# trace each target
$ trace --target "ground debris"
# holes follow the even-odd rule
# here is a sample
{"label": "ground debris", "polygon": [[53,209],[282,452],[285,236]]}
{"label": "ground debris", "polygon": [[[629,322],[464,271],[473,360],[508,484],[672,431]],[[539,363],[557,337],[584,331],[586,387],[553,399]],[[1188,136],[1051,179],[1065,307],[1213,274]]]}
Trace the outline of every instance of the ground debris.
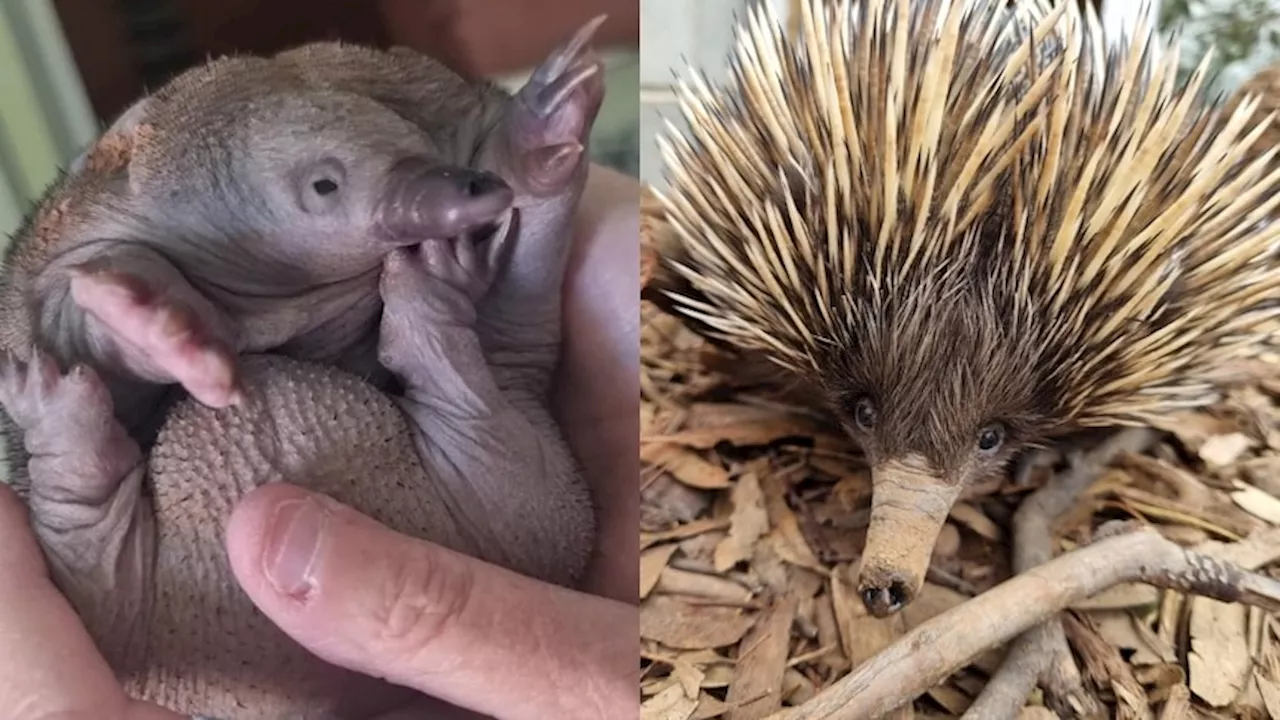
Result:
{"label": "ground debris", "polygon": [[[762,363],[707,342],[648,298],[642,304],[641,386],[642,390],[642,717],[648,720],[755,720],[804,702],[911,629],[1009,579],[1013,512],[1050,474],[1020,485],[1000,477],[964,495],[939,542],[927,583],[917,600],[891,622],[867,617],[850,582],[865,536],[871,487],[868,466],[808,389]],[[1087,545],[1108,521],[1129,521],[1155,530],[1178,545],[1275,577],[1280,552],[1280,381],[1234,392],[1219,406],[1162,420],[1158,442],[1142,454],[1119,456],[1052,529],[1056,555]],[[1061,617],[1086,686],[1105,705],[1107,718],[1280,718],[1280,617],[1271,612],[1128,582],[1073,605]],[[998,648],[978,657],[893,717],[944,718],[961,716],[999,665],[1004,652]],[[1021,718],[1053,718],[1038,690],[1029,697]],[[652,247],[646,247],[642,281],[648,284],[661,274]],[[648,236],[656,225],[646,218]]]}

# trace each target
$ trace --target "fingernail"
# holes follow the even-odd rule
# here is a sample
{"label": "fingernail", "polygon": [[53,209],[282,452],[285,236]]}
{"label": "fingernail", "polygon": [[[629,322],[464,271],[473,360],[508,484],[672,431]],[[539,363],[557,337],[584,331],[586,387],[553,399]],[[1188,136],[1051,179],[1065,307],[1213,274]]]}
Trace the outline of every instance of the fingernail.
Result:
{"label": "fingernail", "polygon": [[314,585],[313,568],[326,520],[326,512],[318,503],[310,499],[283,502],[276,510],[272,522],[264,559],[264,570],[268,579],[280,594],[303,599],[310,593]]}

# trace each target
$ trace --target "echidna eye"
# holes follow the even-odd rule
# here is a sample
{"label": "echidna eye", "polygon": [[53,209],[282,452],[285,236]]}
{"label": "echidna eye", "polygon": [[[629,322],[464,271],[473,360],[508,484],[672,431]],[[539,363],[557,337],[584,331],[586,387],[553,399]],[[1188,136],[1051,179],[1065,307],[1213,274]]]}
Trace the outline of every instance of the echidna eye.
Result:
{"label": "echidna eye", "polygon": [[1005,432],[1004,426],[998,423],[994,423],[983,428],[978,435],[977,445],[979,450],[984,453],[992,453],[999,449],[1004,442]]}
{"label": "echidna eye", "polygon": [[862,397],[854,404],[854,419],[858,426],[863,430],[869,430],[875,426],[877,419],[876,410],[872,401],[868,398]]}

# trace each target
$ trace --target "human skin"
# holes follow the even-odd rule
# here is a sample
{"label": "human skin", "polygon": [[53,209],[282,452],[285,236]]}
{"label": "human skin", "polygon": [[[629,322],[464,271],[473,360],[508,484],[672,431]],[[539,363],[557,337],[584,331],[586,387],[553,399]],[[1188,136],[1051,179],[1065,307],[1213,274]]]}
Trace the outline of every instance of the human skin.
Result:
{"label": "human skin", "polygon": [[[594,167],[575,224],[574,245],[565,284],[563,356],[555,409],[597,498],[601,531],[582,593],[533,580],[392,532],[327,500],[329,548],[359,549],[397,560],[378,565],[392,574],[369,578],[350,575],[370,569],[343,552],[320,556],[317,587],[303,604],[275,591],[263,564],[278,506],[307,493],[291,486],[271,485],[253,492],[239,503],[228,527],[227,543],[234,575],[261,610],[303,646],[327,660],[499,718],[626,716],[634,711],[637,611],[632,603],[636,584],[637,453],[638,273],[638,186],[634,180]],[[88,717],[127,720],[181,717],[128,699],[74,611],[51,582],[21,502],[6,488],[0,489],[0,570],[8,579],[0,594],[0,720]],[[421,620],[387,633],[380,621],[405,615],[387,609],[387,588],[400,588],[394,607],[419,609],[410,615]],[[453,621],[441,625],[433,608],[454,607]],[[414,712],[440,706],[425,699],[414,702]],[[459,711],[447,717],[475,717]]]}

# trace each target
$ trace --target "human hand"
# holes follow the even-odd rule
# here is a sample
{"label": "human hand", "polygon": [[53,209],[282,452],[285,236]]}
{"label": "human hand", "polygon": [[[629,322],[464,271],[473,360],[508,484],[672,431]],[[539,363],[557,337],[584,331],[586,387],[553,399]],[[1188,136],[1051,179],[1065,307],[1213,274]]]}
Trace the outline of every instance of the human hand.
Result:
{"label": "human hand", "polygon": [[[633,178],[593,165],[575,219],[575,235],[564,286],[564,336],[554,403],[557,419],[592,486],[598,514],[597,548],[582,590],[629,603],[636,603],[639,584],[639,446],[640,308],[639,183]],[[638,611],[633,621],[638,639]]]}
{"label": "human hand", "polygon": [[399,534],[333,500],[290,485],[274,484],[256,489],[239,503],[227,528],[229,559],[239,583],[258,608],[290,637],[327,662],[424,694],[385,718],[431,717],[451,720],[477,717],[459,708],[502,720],[561,718],[568,720],[624,717],[636,708],[636,608],[630,604],[577,592],[535,580],[420,540]]}
{"label": "human hand", "polygon": [[[422,698],[377,720],[475,717],[461,707],[503,720],[622,717],[635,705],[635,606],[542,583],[425,542],[399,534],[327,498],[290,485],[274,484],[259,488],[239,503],[228,525],[228,548],[232,569],[247,594],[265,614],[295,640],[324,660],[425,694]],[[0,719],[22,720],[185,720],[175,712],[129,699],[72,608],[51,581],[21,501],[9,487],[0,485],[0,645]]]}
{"label": "human hand", "polygon": [[44,558],[28,519],[28,509],[11,488],[0,482],[0,578],[0,656],[0,720],[183,720],[180,716],[156,706],[130,700],[70,604],[51,580]]}

